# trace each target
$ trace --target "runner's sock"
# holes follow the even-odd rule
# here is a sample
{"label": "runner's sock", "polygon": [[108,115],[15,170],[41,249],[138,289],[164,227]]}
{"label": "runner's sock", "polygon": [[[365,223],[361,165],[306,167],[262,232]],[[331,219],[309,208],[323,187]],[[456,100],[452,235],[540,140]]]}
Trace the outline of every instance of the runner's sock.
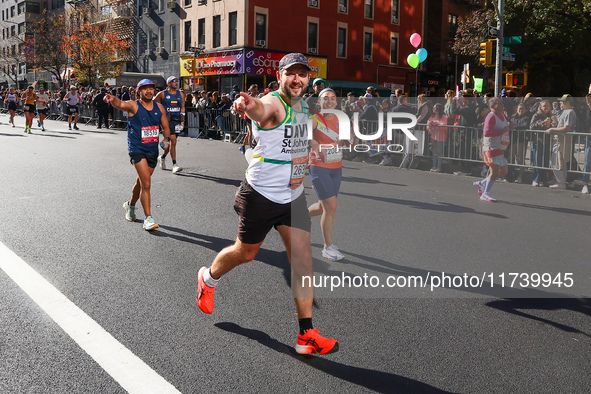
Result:
{"label": "runner's sock", "polygon": [[312,322],[312,318],[302,318],[304,319],[299,319],[300,334],[303,335],[304,335],[306,331],[313,328]]}
{"label": "runner's sock", "polygon": [[176,160],[174,160],[172,162],[174,166],[176,164]]}
{"label": "runner's sock", "polygon": [[219,279],[215,279],[211,276],[210,272],[210,268],[209,268],[204,272],[203,277],[203,279],[205,283],[208,287],[213,288],[217,286]]}
{"label": "runner's sock", "polygon": [[488,180],[485,187],[485,193],[490,193],[490,191],[495,181],[489,178],[487,178]]}

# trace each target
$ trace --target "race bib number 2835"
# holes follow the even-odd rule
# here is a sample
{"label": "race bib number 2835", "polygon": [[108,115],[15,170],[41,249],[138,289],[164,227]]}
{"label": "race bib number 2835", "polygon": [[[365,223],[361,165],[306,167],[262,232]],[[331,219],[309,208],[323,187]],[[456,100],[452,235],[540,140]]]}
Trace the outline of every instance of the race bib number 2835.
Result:
{"label": "race bib number 2835", "polygon": [[292,159],[291,172],[291,176],[289,186],[290,188],[295,189],[301,185],[304,179],[306,170],[308,157],[304,156]]}

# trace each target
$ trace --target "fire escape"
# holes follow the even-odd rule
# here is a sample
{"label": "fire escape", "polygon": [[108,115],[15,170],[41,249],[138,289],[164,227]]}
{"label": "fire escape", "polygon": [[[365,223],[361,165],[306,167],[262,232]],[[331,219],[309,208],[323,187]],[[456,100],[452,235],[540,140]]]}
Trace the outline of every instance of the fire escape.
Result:
{"label": "fire escape", "polygon": [[107,28],[114,32],[129,45],[129,50],[118,52],[115,62],[126,64],[126,71],[138,71],[137,40],[136,33],[138,30],[139,19],[138,21],[136,0],[98,0],[98,10],[95,24],[106,25]]}

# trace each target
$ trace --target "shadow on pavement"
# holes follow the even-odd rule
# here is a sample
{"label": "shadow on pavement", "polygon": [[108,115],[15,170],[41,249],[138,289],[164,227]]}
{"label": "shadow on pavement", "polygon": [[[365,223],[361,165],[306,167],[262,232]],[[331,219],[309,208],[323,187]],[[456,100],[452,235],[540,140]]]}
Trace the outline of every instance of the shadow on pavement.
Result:
{"label": "shadow on pavement", "polygon": [[340,195],[344,195],[361,198],[393,204],[410,206],[419,209],[453,213],[470,214],[474,214],[497,218],[500,219],[508,219],[506,216],[498,214],[476,211],[475,209],[459,205],[447,203],[439,203],[435,204],[410,200],[406,200],[358,194],[356,193],[340,192]]}
{"label": "shadow on pavement", "polygon": [[53,134],[49,134],[46,132],[42,132],[37,131],[36,133],[32,133],[32,135],[41,136],[46,137],[59,138],[76,139],[76,137],[64,135]]}
{"label": "shadow on pavement", "polygon": [[584,332],[576,328],[572,327],[524,312],[521,310],[539,310],[554,311],[563,309],[582,313],[587,316],[591,317],[591,298],[583,299],[572,298],[550,299],[539,298],[533,299],[521,299],[509,299],[497,300],[486,303],[485,305],[492,308],[518,316],[534,320],[554,327],[567,332],[581,334],[591,338],[591,333]]}
{"label": "shadow on pavement", "polygon": [[306,364],[311,367],[339,379],[379,392],[416,393],[445,393],[446,391],[441,390],[427,384],[405,377],[393,374],[369,369],[351,366],[336,362],[322,356],[306,356],[297,354],[294,348],[278,341],[262,331],[244,328],[234,323],[227,322],[215,323],[215,326],[228,332],[244,336],[280,353],[290,356],[296,360]]}
{"label": "shadow on pavement", "polygon": [[220,251],[224,248],[232,244],[234,240],[215,237],[196,233],[174,227],[160,224],[159,227],[160,230],[167,230],[167,232],[159,231],[154,231],[150,233],[155,236],[174,238],[179,241],[186,242],[205,247],[214,251]]}
{"label": "shadow on pavement", "polygon": [[177,176],[186,177],[191,177],[204,180],[211,181],[221,184],[225,185],[229,185],[239,187],[241,182],[240,180],[231,179],[223,178],[207,175],[201,174],[182,171],[176,174]]}
{"label": "shadow on pavement", "polygon": [[25,137],[25,135],[17,134],[4,133],[0,133],[0,136],[15,137]]}
{"label": "shadow on pavement", "polygon": [[585,216],[591,216],[591,211],[580,210],[560,207],[558,206],[546,206],[528,203],[521,203],[515,202],[501,201],[498,203],[502,204],[511,205],[526,208],[545,210],[559,213],[564,214],[568,214],[580,216],[580,215]]}
{"label": "shadow on pavement", "polygon": [[398,183],[384,182],[383,181],[370,179],[359,177],[343,176],[342,179],[343,182],[361,183],[374,184],[380,184],[396,186],[406,186],[408,185]]}

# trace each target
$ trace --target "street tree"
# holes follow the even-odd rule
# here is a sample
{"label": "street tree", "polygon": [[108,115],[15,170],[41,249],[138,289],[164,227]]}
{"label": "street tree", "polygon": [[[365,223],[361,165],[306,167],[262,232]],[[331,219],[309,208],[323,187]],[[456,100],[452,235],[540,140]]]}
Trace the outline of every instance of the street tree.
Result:
{"label": "street tree", "polygon": [[118,60],[124,58],[126,51],[130,48],[125,39],[121,39],[116,31],[111,30],[108,24],[91,23],[92,15],[74,15],[69,25],[69,34],[65,36],[62,48],[69,57],[73,68],[80,82],[93,85],[96,81],[115,77],[121,74],[122,63]]}
{"label": "street tree", "polygon": [[56,13],[44,10],[40,16],[31,23],[31,30],[35,36],[35,47],[34,66],[41,69],[49,72],[57,78],[59,84],[63,86],[62,79],[69,64],[69,59],[64,48],[64,40],[68,33],[68,29],[66,23],[66,16],[64,12]]}
{"label": "street tree", "polygon": [[[509,47],[511,51],[516,54],[516,61],[512,63],[503,62],[509,70],[519,69],[529,71],[528,89],[540,95],[561,95],[566,92],[576,95],[586,93],[591,76],[591,54],[588,50],[588,44],[591,40],[591,0],[504,0],[505,19],[504,36],[523,36],[522,44]],[[455,53],[478,56],[479,44],[487,39],[487,26],[496,26],[496,16],[492,1],[484,9],[475,11],[459,22],[454,49]]]}

